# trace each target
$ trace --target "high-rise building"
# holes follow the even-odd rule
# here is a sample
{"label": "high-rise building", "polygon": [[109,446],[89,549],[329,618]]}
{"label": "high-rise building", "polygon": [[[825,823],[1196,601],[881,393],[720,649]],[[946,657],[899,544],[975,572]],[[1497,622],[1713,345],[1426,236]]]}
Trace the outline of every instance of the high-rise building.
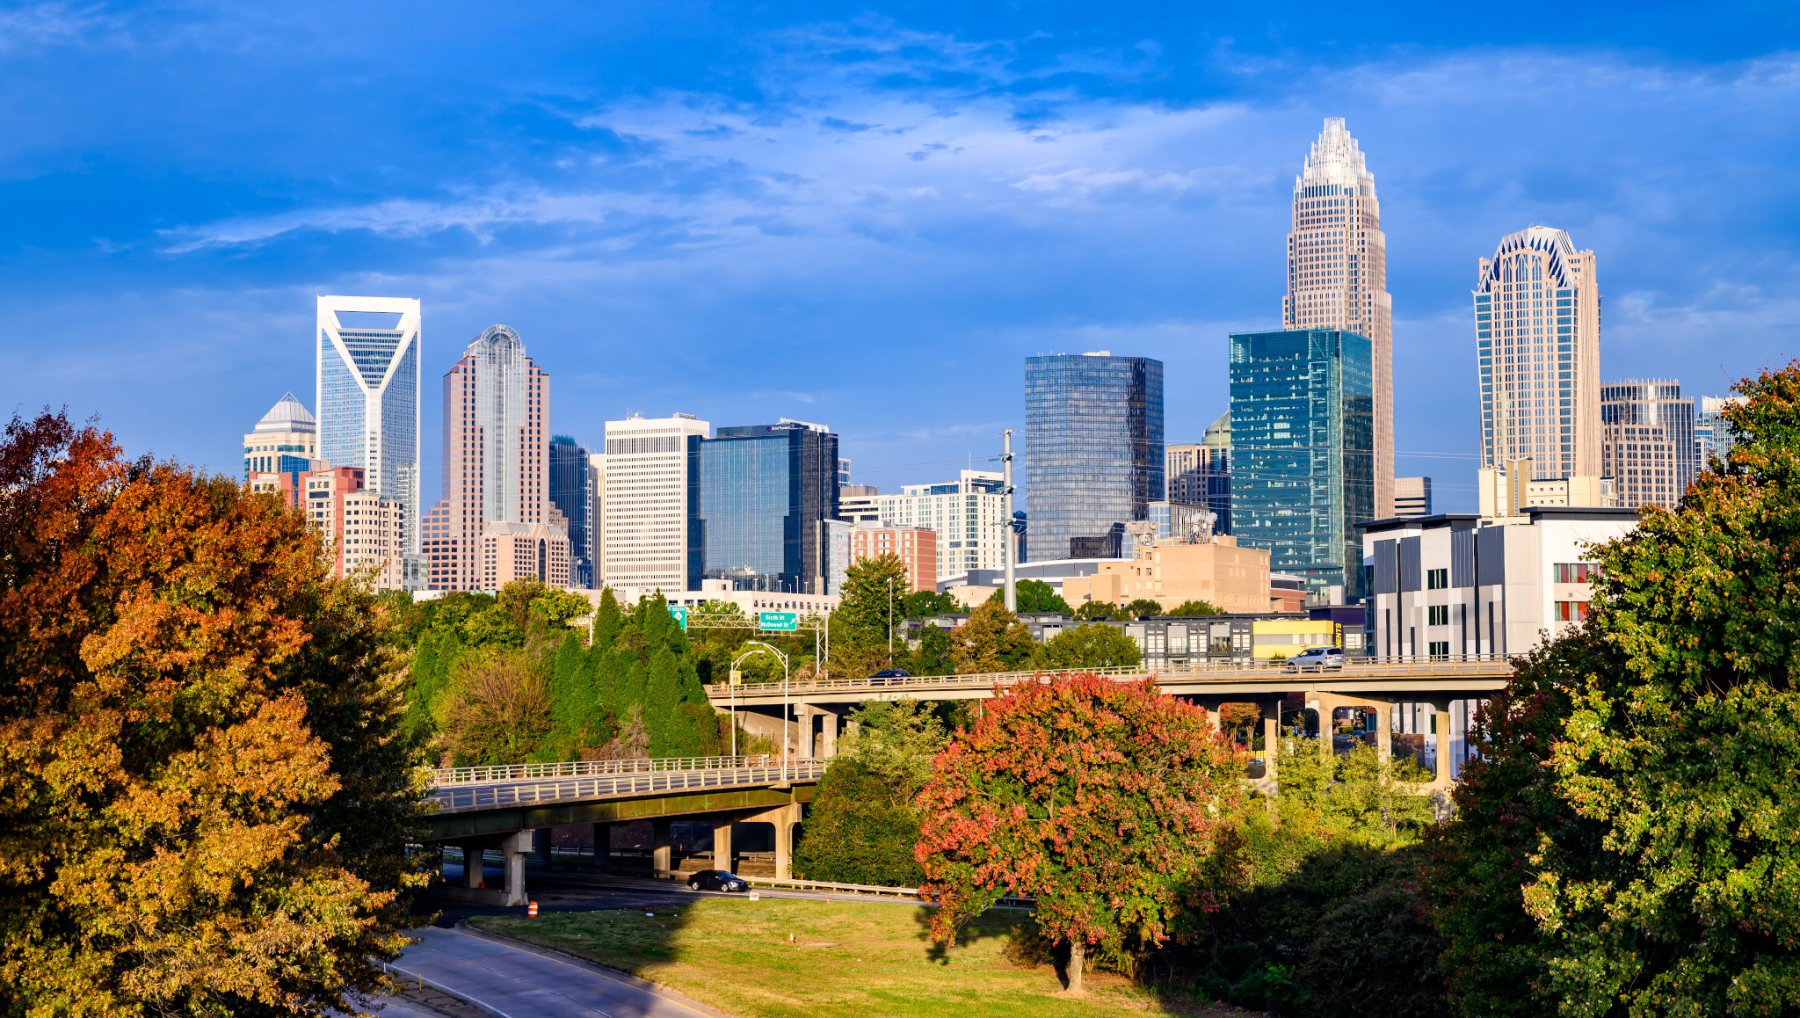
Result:
{"label": "high-rise building", "polygon": [[729,581],[734,589],[826,594],[831,569],[824,521],[838,517],[838,437],[823,426],[784,419],[778,424],[718,428],[712,437],[699,442],[703,579]]}
{"label": "high-rise building", "polygon": [[604,585],[606,553],[606,542],[604,526],[604,501],[606,486],[606,457],[603,451],[589,453],[590,513],[590,532],[589,541],[592,552],[592,570],[591,586],[596,589]]}
{"label": "high-rise building", "polygon": [[[425,518],[423,547],[429,563],[432,590],[495,590],[517,579],[535,579],[556,587],[569,585],[567,524],[549,499],[549,376],[526,353],[520,337],[508,326],[494,325],[483,331],[444,376],[443,497]],[[535,542],[542,554],[516,554],[521,542]]]}
{"label": "high-rise building", "polygon": [[1619,503],[1628,508],[1653,505],[1674,509],[1700,469],[1699,448],[1695,434],[1695,401],[1681,396],[1679,383],[1671,380],[1638,380],[1606,383],[1599,388],[1602,425],[1602,474],[1613,479]]}
{"label": "high-rise building", "polygon": [[248,483],[253,491],[277,494],[292,507],[306,512],[309,522],[322,534],[334,575],[344,577],[367,574],[376,590],[397,589],[403,586],[402,502],[380,497],[365,488],[365,470],[355,467],[332,467],[319,462],[311,470],[252,473]]}
{"label": "high-rise building", "polygon": [[1726,407],[1738,401],[1738,397],[1722,397],[1700,396],[1694,425],[1697,448],[1697,462],[1700,469],[1705,470],[1713,457],[1724,459],[1735,443],[1725,416]]}
{"label": "high-rise building", "polygon": [[421,361],[422,330],[420,301],[408,298],[325,296],[317,298],[316,363],[319,456],[334,467],[356,467],[365,470],[366,490],[375,496],[398,501],[402,507],[402,539],[409,585],[424,583],[420,549],[421,494],[419,485]]}
{"label": "high-rise building", "polygon": [[1482,259],[1474,299],[1480,383],[1481,467],[1496,468],[1514,460],[1530,459],[1537,479],[1601,475],[1599,380],[1600,302],[1593,251],[1577,251],[1566,231],[1535,225],[1503,237],[1492,258]]}
{"label": "high-rise building", "polygon": [[1291,330],[1231,335],[1230,341],[1233,531],[1241,545],[1269,550],[1273,571],[1305,577],[1311,596],[1356,602],[1362,594],[1360,525],[1373,518],[1372,390],[1371,345],[1367,338],[1344,330]]}
{"label": "high-rise building", "polygon": [[569,435],[552,436],[549,454],[549,498],[567,522],[571,551],[571,585],[583,588],[595,587],[593,527],[595,487],[590,453]]}
{"label": "high-rise building", "polygon": [[1148,503],[1165,498],[1163,364],[1147,357],[1114,356],[1102,351],[1088,354],[1034,356],[1026,359],[1026,492],[1029,526],[1026,541],[1030,561],[1120,556],[1127,523],[1144,519]]}
{"label": "high-rise building", "polygon": [[606,422],[605,461],[600,531],[603,540],[602,581],[629,600],[661,590],[666,594],[698,588],[702,570],[703,545],[700,514],[699,442],[710,434],[710,424],[688,413],[651,419],[635,415],[623,420]]}
{"label": "high-rise building", "polygon": [[965,575],[974,570],[1003,569],[1008,526],[1002,473],[963,469],[957,480],[928,484],[904,485],[898,494],[864,493],[840,494],[839,518],[854,522],[876,522],[890,526],[914,526],[932,529],[937,535],[937,577]]}
{"label": "high-rise building", "polygon": [[850,561],[856,562],[892,554],[906,566],[907,592],[935,592],[937,581],[937,534],[928,528],[913,526],[893,526],[872,522],[860,522],[850,532]]}
{"label": "high-rise building", "polygon": [[1230,533],[1230,427],[1228,411],[1207,428],[1200,443],[1168,445],[1165,458],[1168,502],[1204,506],[1215,515],[1213,530],[1217,533]]}
{"label": "high-rise building", "polygon": [[1292,202],[1292,230],[1288,239],[1288,290],[1283,306],[1285,329],[1346,330],[1364,336],[1372,343],[1374,508],[1378,516],[1392,515],[1394,464],[1391,297],[1386,289],[1386,255],[1375,185],[1357,141],[1348,133],[1343,118],[1327,118],[1296,180]]}
{"label": "high-rise building", "polygon": [[1430,477],[1395,477],[1395,502],[1393,516],[1397,518],[1419,517],[1432,515],[1432,481]]}
{"label": "high-rise building", "polygon": [[259,473],[299,473],[310,469],[317,456],[317,423],[312,415],[290,391],[284,394],[244,437],[244,479]]}

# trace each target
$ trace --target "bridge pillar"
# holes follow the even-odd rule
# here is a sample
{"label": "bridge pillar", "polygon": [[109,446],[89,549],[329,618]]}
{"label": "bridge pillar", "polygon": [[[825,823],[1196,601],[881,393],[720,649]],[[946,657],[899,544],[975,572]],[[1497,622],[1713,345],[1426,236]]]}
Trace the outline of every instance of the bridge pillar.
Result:
{"label": "bridge pillar", "polygon": [[1209,728],[1216,735],[1220,734],[1222,730],[1221,720],[1218,707],[1204,707]]}
{"label": "bridge pillar", "polygon": [[1385,765],[1392,760],[1392,731],[1394,706],[1391,702],[1374,705],[1377,712],[1377,748],[1379,760]]}
{"label": "bridge pillar", "polygon": [[533,847],[535,830],[524,830],[508,836],[502,840],[500,846],[505,866],[504,906],[524,906],[528,901],[525,884],[525,859]]}
{"label": "bridge pillar", "polygon": [[672,831],[670,819],[665,817],[652,819],[652,866],[653,876],[672,870]]}
{"label": "bridge pillar", "polygon": [[791,803],[741,818],[744,822],[770,823],[774,830],[775,867],[775,880],[792,880],[792,857],[794,828],[801,821],[801,807],[799,803]]}
{"label": "bridge pillar", "polygon": [[484,886],[483,877],[485,847],[482,842],[466,841],[461,843],[464,861],[464,888],[479,889]]}
{"label": "bridge pillar", "polygon": [[1450,726],[1451,716],[1448,710],[1448,705],[1442,701],[1432,702],[1433,718],[1436,744],[1435,755],[1436,784],[1440,790],[1448,790],[1451,786],[1451,739]]}
{"label": "bridge pillar", "polygon": [[735,856],[733,846],[734,821],[728,816],[721,816],[715,822],[713,828],[713,868],[735,872]]}
{"label": "bridge pillar", "polygon": [[795,705],[794,754],[798,760],[811,760],[814,756],[814,726],[813,721],[815,710],[807,704]]}
{"label": "bridge pillar", "polygon": [[837,750],[838,731],[840,718],[838,714],[826,711],[818,710],[822,725],[820,757],[827,760],[834,758]]}
{"label": "bridge pillar", "polygon": [[592,838],[594,854],[594,864],[597,869],[605,867],[610,860],[613,824],[606,822],[594,822],[592,826]]}
{"label": "bridge pillar", "polygon": [[1265,770],[1265,780],[1271,787],[1275,787],[1277,780],[1278,759],[1280,750],[1280,735],[1279,722],[1273,713],[1265,713],[1263,720],[1263,727]]}

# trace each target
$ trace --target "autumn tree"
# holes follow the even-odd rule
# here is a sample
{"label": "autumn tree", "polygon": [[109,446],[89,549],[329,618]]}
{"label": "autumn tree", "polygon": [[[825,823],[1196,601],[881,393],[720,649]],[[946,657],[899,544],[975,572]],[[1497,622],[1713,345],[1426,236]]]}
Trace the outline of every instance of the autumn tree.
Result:
{"label": "autumn tree", "polygon": [[1065,630],[1036,648],[1031,661],[1033,667],[1044,670],[1066,670],[1086,668],[1127,667],[1138,665],[1141,659],[1141,651],[1137,643],[1120,627],[1100,622],[1096,622]]}
{"label": "autumn tree", "polygon": [[956,731],[918,799],[925,816],[916,855],[927,877],[920,891],[940,905],[931,918],[931,933],[939,942],[951,942],[959,926],[1010,894],[1035,898],[1038,926],[1053,940],[1070,946],[1069,989],[1080,993],[1087,950],[1096,944],[1112,950],[1146,949],[1166,941],[1177,910],[1202,904],[1195,882],[1215,848],[1220,824],[1235,811],[1241,795],[1241,760],[1233,748],[1210,731],[1203,710],[1160,693],[1153,682],[1119,683],[1085,674],[1015,686],[993,701],[971,729]]}
{"label": "autumn tree", "polygon": [[110,436],[47,413],[31,421],[14,418],[0,443],[0,1005],[20,1015],[313,1014],[383,985],[378,962],[399,952],[407,913],[404,889],[417,879],[403,851],[417,830],[420,794],[400,727],[402,693],[385,613],[369,591],[330,577],[320,541],[301,515],[226,478],[207,478],[175,465],[125,461]]}
{"label": "autumn tree", "polygon": [[795,870],[806,879],[892,886],[916,886],[924,875],[914,856],[922,816],[915,798],[930,776],[932,760],[945,746],[944,727],[928,706],[913,700],[867,702],[852,715],[858,726],[857,734],[844,740],[821,780],[807,818],[806,833],[795,853]]}
{"label": "autumn tree", "polygon": [[951,631],[951,657],[959,674],[1007,671],[1023,668],[1030,659],[1034,648],[1029,629],[1001,604],[989,601],[976,608],[965,622]]}

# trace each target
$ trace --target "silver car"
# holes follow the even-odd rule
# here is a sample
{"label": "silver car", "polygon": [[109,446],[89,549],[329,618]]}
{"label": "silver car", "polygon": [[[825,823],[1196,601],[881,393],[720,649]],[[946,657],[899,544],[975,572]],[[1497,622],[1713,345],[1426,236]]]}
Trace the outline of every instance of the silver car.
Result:
{"label": "silver car", "polygon": [[1307,671],[1322,672],[1328,670],[1341,670],[1345,663],[1345,656],[1342,648],[1332,647],[1320,647],[1308,649],[1285,662],[1283,671],[1292,673]]}

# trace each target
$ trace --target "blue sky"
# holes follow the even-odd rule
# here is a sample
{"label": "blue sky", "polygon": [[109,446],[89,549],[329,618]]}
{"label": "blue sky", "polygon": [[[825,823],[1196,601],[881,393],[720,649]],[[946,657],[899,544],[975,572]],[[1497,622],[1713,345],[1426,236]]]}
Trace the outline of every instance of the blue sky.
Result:
{"label": "blue sky", "polygon": [[1245,5],[916,3],[863,8],[839,4],[491,4],[25,4],[0,5],[0,302],[11,369],[0,382],[0,407],[29,413],[48,403],[99,416],[129,448],[236,473],[242,432],[287,388],[312,405],[312,296],[323,292],[418,296],[424,300],[427,494],[436,489],[439,376],[486,324],[512,324],[553,378],[552,426],[592,444],[608,418],[688,410],[722,426],[794,417],[831,424],[864,483],[933,481],[995,454],[1001,427],[1022,427],[1024,356],[1105,348],[1166,361],[1168,441],[1192,441],[1226,405],[1226,333],[1279,326],[1291,184],[1323,116],[1343,115],[1367,154],[1382,201],[1394,304],[1398,469],[1437,477],[1443,509],[1473,506],[1475,375],[1469,296],[1477,262],[1505,232],[1541,221],[1595,250],[1604,303],[1603,377],[1676,377],[1707,395],[1800,352],[1800,9],[1792,4],[1511,4],[1498,7]]}

